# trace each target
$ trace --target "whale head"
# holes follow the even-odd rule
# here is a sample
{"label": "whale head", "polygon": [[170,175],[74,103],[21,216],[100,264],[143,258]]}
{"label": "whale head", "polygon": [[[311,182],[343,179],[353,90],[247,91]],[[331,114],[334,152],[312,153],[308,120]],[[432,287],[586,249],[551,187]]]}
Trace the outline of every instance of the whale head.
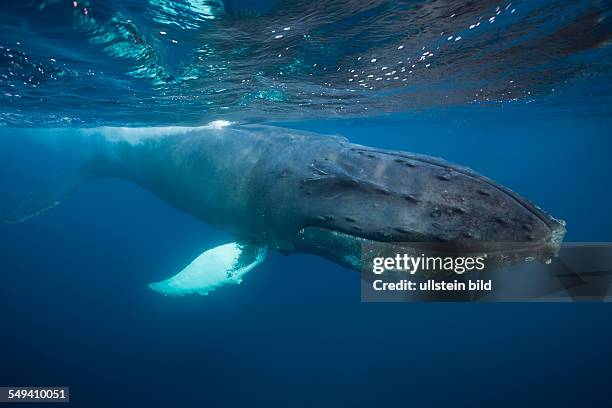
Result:
{"label": "whale head", "polygon": [[564,222],[555,219],[519,195],[491,180],[471,170],[436,158],[408,153],[382,150],[347,144],[344,149],[334,155],[312,161],[310,176],[301,182],[304,222],[295,239],[296,249],[301,252],[313,252],[346,265],[346,259],[358,257],[359,247],[366,243],[401,243],[407,245],[418,243],[448,243],[459,252],[477,248],[495,251],[510,259],[519,258],[547,261],[557,254],[565,232]]}

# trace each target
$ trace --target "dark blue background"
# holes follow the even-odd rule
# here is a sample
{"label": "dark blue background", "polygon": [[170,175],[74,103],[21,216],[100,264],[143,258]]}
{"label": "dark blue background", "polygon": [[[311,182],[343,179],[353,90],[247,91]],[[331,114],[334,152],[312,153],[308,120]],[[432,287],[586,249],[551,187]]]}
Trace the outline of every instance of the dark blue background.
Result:
{"label": "dark blue background", "polygon": [[[193,406],[334,406],[343,405],[456,406],[581,405],[610,406],[612,324],[610,304],[513,304],[370,304],[360,303],[359,275],[313,256],[284,256],[274,253],[238,287],[223,288],[206,297],[167,298],[149,290],[145,284],[174,274],[205,249],[229,241],[227,236],[170,207],[139,188],[120,180],[98,180],[84,187],[61,206],[23,224],[0,226],[0,385],[69,385],[74,407]],[[516,118],[499,115],[472,116],[452,113],[441,115],[423,114],[379,119],[301,123],[298,127],[319,132],[344,134],[353,142],[436,155],[467,165],[530,198],[557,217],[567,219],[569,241],[612,241],[612,225],[610,181],[610,118]],[[10,149],[0,150],[2,198],[20,189],[20,181],[45,165],[45,155],[18,156]],[[4,142],[18,138],[3,129]]]}

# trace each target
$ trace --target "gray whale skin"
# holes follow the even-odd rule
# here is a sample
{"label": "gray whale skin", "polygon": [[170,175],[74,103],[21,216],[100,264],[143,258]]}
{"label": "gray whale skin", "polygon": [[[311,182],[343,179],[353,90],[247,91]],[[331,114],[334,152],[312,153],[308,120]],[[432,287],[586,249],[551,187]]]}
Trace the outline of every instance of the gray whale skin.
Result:
{"label": "gray whale skin", "polygon": [[[225,283],[240,283],[243,274],[262,261],[268,248],[285,253],[312,253],[353,269],[361,268],[361,249],[400,243],[409,249],[412,243],[449,243],[459,252],[486,244],[510,264],[529,259],[546,261],[557,254],[565,232],[564,222],[556,220],[517,194],[469,169],[432,157],[405,152],[380,149],[353,144],[343,137],[321,135],[264,125],[220,126],[214,124],[198,128],[103,128],[83,130],[81,140],[95,147],[93,156],[75,171],[61,177],[52,187],[35,194],[12,215],[3,217],[6,222],[19,222],[56,205],[87,180],[100,177],[116,177],[134,182],[173,206],[234,236],[238,244],[216,252],[207,251],[178,275],[179,279],[151,285],[154,289],[166,294],[206,293]],[[220,253],[229,257],[225,263],[219,260]]]}

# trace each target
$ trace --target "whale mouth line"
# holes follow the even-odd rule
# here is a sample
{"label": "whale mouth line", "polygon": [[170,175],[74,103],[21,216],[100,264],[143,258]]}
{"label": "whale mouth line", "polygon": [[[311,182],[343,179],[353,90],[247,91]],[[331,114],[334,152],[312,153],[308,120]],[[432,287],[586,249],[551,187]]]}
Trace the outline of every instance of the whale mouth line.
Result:
{"label": "whale mouth line", "polygon": [[309,240],[315,237],[318,242],[334,241],[337,246],[345,247],[352,246],[361,248],[368,247],[376,247],[380,248],[387,247],[397,250],[403,248],[410,250],[423,250],[450,254],[458,256],[480,253],[499,258],[531,260],[538,260],[542,262],[549,263],[551,259],[557,256],[566,230],[553,230],[550,240],[505,242],[465,240],[460,240],[443,242],[437,241],[383,241],[364,237],[353,233],[341,231],[336,229],[317,226],[306,226],[297,231],[296,240]]}

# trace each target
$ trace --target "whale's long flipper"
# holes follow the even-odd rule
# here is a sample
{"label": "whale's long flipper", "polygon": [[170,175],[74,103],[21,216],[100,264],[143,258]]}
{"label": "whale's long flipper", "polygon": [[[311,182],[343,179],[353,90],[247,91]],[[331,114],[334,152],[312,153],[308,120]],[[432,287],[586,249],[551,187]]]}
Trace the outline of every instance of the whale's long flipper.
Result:
{"label": "whale's long flipper", "polygon": [[206,295],[217,288],[226,284],[240,284],[244,275],[262,262],[267,257],[267,247],[235,243],[230,243],[205,251],[180,272],[176,275],[166,280],[150,284],[150,288],[165,295],[178,296],[189,294],[195,294]]}

